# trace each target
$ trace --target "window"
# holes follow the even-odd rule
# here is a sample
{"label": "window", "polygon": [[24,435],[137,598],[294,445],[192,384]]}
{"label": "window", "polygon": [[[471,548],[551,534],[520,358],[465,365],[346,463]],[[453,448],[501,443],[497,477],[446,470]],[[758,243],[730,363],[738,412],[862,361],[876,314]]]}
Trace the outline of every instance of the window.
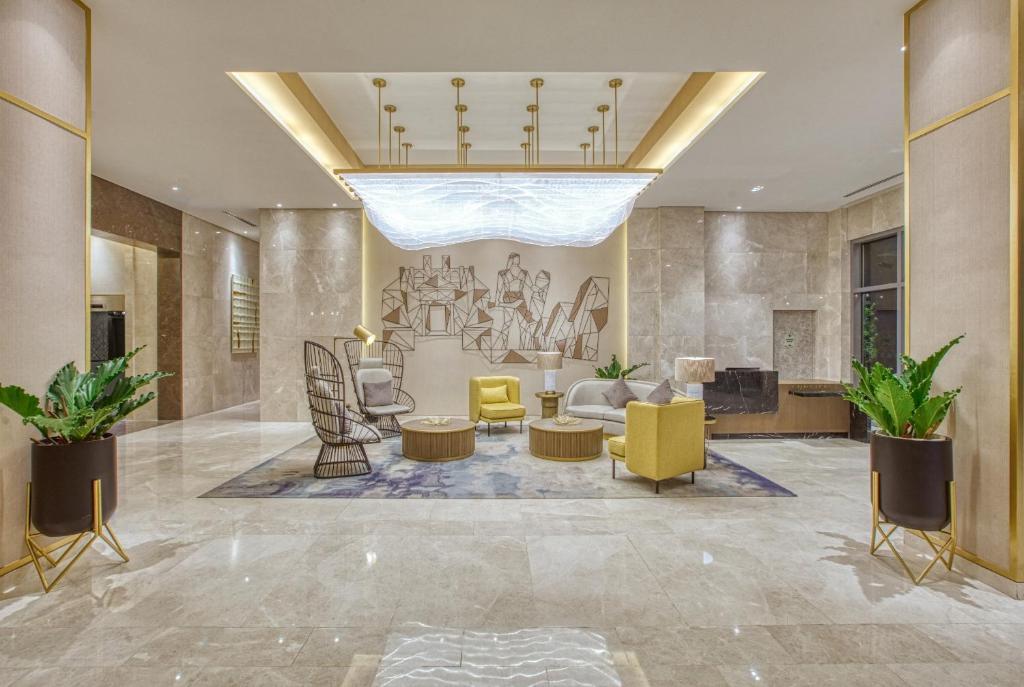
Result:
{"label": "window", "polygon": [[853,242],[851,252],[853,306],[851,327],[853,339],[853,356],[869,367],[878,361],[897,372],[901,367],[900,358],[903,341],[903,233],[902,229],[869,237]]}

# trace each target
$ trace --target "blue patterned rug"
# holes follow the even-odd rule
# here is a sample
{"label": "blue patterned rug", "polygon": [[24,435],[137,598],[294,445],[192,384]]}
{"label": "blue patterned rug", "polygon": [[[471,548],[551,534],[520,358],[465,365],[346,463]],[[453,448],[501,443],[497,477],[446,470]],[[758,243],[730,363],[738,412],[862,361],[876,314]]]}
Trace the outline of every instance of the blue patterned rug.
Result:
{"label": "blue patterned rug", "polygon": [[410,460],[402,457],[400,437],[366,447],[373,472],[365,476],[318,480],[312,476],[312,467],[320,446],[319,439],[308,440],[246,471],[202,495],[209,498],[443,498],[453,499],[534,498],[567,499],[659,497],[665,498],[777,496],[796,496],[793,492],[714,451],[709,451],[707,469],[697,472],[695,484],[690,484],[689,475],[663,481],[658,495],[654,494],[652,481],[630,474],[620,462],[617,468],[617,478],[612,480],[610,460],[607,453],[597,459],[581,462],[557,462],[535,458],[528,452],[528,433],[509,428],[490,436],[480,432],[476,439],[476,453],[468,459],[441,463],[428,463]]}

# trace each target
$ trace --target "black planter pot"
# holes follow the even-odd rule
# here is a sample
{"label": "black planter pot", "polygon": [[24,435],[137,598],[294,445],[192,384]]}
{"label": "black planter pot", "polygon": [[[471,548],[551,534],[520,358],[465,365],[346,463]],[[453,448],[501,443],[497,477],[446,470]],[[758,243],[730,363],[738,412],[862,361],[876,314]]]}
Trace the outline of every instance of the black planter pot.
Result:
{"label": "black planter pot", "polygon": [[103,522],[107,522],[115,512],[117,505],[117,458],[116,441],[114,435],[106,435],[102,439],[64,444],[48,443],[33,443],[31,453],[31,522],[41,534],[53,537],[64,536],[90,530],[93,524],[93,480],[101,479]]}
{"label": "black planter pot", "polygon": [[906,528],[930,531],[941,531],[950,522],[949,482],[953,481],[953,442],[948,437],[937,435],[930,439],[916,439],[896,438],[874,432],[870,439],[870,454],[871,470],[879,474],[879,511],[892,523]]}

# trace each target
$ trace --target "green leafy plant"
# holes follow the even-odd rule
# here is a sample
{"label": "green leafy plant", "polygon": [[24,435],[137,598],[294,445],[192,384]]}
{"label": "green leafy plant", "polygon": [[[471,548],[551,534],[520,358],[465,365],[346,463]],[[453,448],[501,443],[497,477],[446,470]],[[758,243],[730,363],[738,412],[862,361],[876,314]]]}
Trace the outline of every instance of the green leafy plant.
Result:
{"label": "green leafy plant", "polygon": [[961,387],[934,396],[930,395],[933,376],[946,353],[963,339],[962,335],[952,340],[923,361],[919,362],[906,355],[902,356],[903,370],[899,375],[877,361],[870,369],[855,359],[851,362],[859,378],[857,385],[845,384],[845,399],[855,405],[873,420],[883,433],[893,437],[910,438],[926,438],[932,434],[945,417],[953,401],[961,391]]}
{"label": "green leafy plant", "polygon": [[649,365],[649,362],[643,362],[624,369],[614,353],[611,358],[611,363],[605,367],[594,367],[596,377],[604,379],[616,379],[621,378],[626,379],[637,370]]}
{"label": "green leafy plant", "polygon": [[139,347],[122,357],[104,362],[93,370],[81,373],[72,361],[60,369],[50,382],[43,401],[16,385],[0,386],[0,403],[22,417],[23,424],[35,426],[45,439],[56,443],[69,443],[98,439],[104,436],[114,424],[155,398],[156,393],[151,391],[135,396],[144,385],[174,373],[158,371],[132,376],[124,376],[128,363],[143,347]]}
{"label": "green leafy plant", "polygon": [[878,332],[876,306],[875,302],[868,293],[865,297],[863,308],[862,345],[862,356],[865,364],[870,365],[877,361],[878,350],[877,345]]}

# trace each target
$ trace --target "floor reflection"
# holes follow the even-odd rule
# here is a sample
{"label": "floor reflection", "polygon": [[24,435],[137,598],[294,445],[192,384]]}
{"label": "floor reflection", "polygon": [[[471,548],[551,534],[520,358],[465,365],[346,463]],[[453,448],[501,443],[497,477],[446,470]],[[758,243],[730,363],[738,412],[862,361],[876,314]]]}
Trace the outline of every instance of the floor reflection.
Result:
{"label": "floor reflection", "polygon": [[493,685],[521,687],[557,685],[562,686],[622,687],[606,638],[593,630],[570,628],[533,628],[502,632],[489,632],[441,628],[411,623],[390,635],[373,685],[381,687],[410,685],[443,687]]}

